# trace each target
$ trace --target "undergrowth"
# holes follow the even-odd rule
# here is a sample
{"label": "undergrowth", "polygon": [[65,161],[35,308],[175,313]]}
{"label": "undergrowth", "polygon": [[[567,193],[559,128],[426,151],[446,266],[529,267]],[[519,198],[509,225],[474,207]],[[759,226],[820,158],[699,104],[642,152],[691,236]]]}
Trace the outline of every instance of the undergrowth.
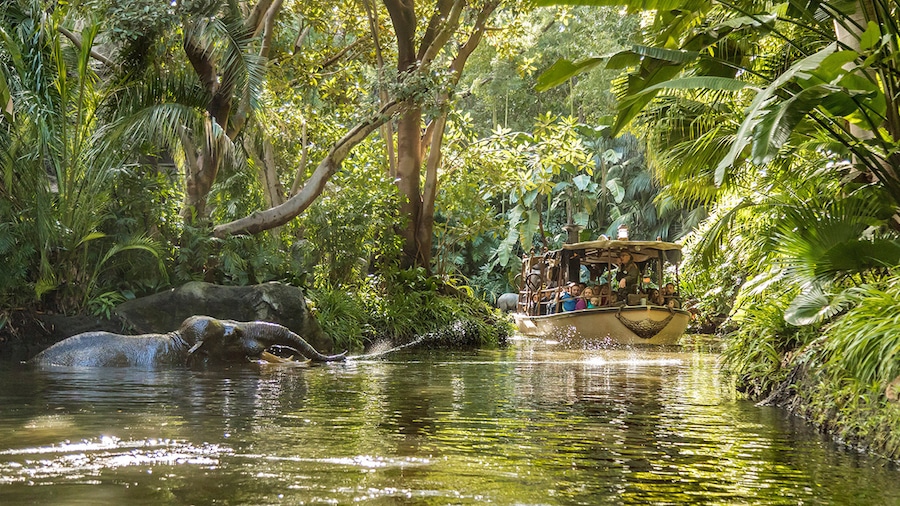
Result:
{"label": "undergrowth", "polygon": [[497,347],[505,344],[512,330],[511,324],[504,315],[483,301],[473,296],[468,287],[456,286],[437,276],[428,276],[420,269],[393,272],[383,276],[370,276],[362,287],[354,288],[326,286],[309,291],[309,296],[314,302],[317,320],[323,328],[335,341],[336,348],[361,350],[376,342],[387,340],[397,345],[406,343],[424,334],[435,333],[441,336],[442,345],[451,347],[458,346]]}

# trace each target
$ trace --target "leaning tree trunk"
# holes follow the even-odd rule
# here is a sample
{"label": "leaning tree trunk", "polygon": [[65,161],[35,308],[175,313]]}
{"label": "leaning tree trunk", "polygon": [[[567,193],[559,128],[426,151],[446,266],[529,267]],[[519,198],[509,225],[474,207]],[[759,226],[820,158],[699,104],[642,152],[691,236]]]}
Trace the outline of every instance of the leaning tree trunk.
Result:
{"label": "leaning tree trunk", "polygon": [[207,198],[216,177],[220,163],[220,149],[223,139],[214,136],[213,119],[207,116],[204,122],[204,137],[200,146],[195,146],[193,139],[184,139],[186,165],[185,163],[185,194],[181,215],[186,224],[190,224],[205,220],[207,216]]}
{"label": "leaning tree trunk", "polygon": [[[877,5],[871,0],[860,0],[856,5],[856,11],[840,17],[835,17],[833,22],[836,38],[839,44],[857,52],[861,52],[861,37],[869,22],[873,22],[888,32],[890,43],[894,46],[887,51],[896,52],[896,24],[889,19],[896,14]],[[896,74],[897,64],[890,65],[886,59],[884,66],[875,70],[879,72],[878,81],[883,88],[886,105],[884,120],[881,124],[867,125],[847,124],[847,130],[852,138],[862,141],[876,138],[876,130],[883,129],[889,133],[894,140],[900,136],[900,108],[897,101],[900,93],[900,81]],[[900,174],[897,169],[900,165],[900,153],[892,150],[883,157],[872,157],[868,164],[868,172],[863,174],[869,182],[877,180],[884,186],[897,202],[900,202]],[[893,228],[900,231],[900,214],[895,214],[892,221]],[[850,71],[856,63],[851,61],[844,66]],[[864,163],[856,163],[861,167]],[[893,31],[889,27],[895,27]]]}

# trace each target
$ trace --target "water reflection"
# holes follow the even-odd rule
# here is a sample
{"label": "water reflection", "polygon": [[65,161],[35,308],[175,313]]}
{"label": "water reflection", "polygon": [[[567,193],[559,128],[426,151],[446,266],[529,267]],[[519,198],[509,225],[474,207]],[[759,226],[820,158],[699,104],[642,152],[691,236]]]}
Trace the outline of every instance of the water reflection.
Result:
{"label": "water reflection", "polygon": [[890,504],[900,502],[897,472],[879,462],[835,448],[796,420],[736,400],[716,367],[717,355],[699,350],[571,350],[532,340],[519,340],[511,350],[398,356],[388,361],[349,362],[302,369],[249,364],[223,371],[178,369],[169,371],[75,370],[34,371],[8,365],[0,371],[0,504],[58,504],[306,503],[429,504],[644,504],[825,503]]}

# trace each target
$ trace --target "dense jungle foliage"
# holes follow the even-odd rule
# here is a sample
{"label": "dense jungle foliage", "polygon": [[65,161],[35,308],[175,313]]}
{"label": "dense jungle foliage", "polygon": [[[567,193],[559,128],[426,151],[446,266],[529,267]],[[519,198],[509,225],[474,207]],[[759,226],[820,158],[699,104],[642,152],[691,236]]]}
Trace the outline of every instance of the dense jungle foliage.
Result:
{"label": "dense jungle foliage", "polygon": [[482,303],[514,288],[520,255],[530,250],[557,246],[565,239],[564,224],[577,225],[584,240],[629,225],[632,238],[685,241],[680,292],[696,300],[703,321],[725,316],[724,362],[748,396],[788,406],[820,425],[885,455],[900,457],[900,439],[890,433],[900,420],[896,396],[900,347],[900,219],[899,3],[889,0],[851,2],[719,3],[706,0],[454,1],[223,1],[90,0],[66,3],[10,0],[0,10],[0,263],[0,307],[108,315],[121,301],[199,279],[234,285],[281,280],[306,288],[327,331],[355,348],[384,335],[400,340],[463,320],[473,321],[488,343],[502,339],[496,316]]}
{"label": "dense jungle foliage", "polygon": [[663,188],[656,201],[707,207],[711,216],[688,238],[683,290],[696,296],[708,312],[729,314],[724,352],[725,367],[735,374],[739,388],[758,400],[788,407],[844,440],[894,458],[900,457],[898,390],[900,341],[900,302],[895,291],[900,279],[899,205],[900,201],[900,119],[898,55],[900,6],[896,1],[754,3],[674,2],[577,2],[598,5],[616,4],[636,9],[658,8],[651,22],[645,24],[643,44],[606,57],[559,61],[540,78],[546,88],[593,68],[624,68],[628,75],[619,82],[619,104],[613,134],[628,130],[642,132]]}

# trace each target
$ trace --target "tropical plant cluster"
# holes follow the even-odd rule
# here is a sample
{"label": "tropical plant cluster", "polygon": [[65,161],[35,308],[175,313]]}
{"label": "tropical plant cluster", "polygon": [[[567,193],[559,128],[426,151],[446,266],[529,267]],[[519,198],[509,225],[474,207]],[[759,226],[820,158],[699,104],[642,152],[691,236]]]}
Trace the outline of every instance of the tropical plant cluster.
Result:
{"label": "tropical plant cluster", "polygon": [[900,36],[900,4],[894,1],[731,3],[685,0],[639,2],[613,1],[577,2],[598,5],[617,5],[648,13],[643,43],[616,53],[574,61],[560,60],[540,78],[546,88],[592,68],[624,68],[628,74],[618,82],[618,111],[612,131],[642,131],[665,188],[658,199],[700,204],[711,210],[709,218],[688,241],[685,287],[707,311],[729,316],[724,355],[725,367],[735,374],[738,386],[753,399],[787,406],[846,441],[893,458],[900,457],[896,361],[900,335],[900,304],[896,291],[900,268],[898,164],[900,66],[896,57]]}

